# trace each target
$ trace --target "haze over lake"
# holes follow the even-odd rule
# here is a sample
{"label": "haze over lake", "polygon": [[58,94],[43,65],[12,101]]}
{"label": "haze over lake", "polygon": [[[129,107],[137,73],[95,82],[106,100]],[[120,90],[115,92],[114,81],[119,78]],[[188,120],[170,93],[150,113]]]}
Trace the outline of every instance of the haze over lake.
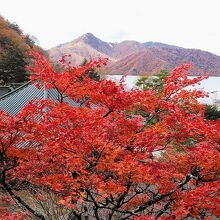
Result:
{"label": "haze over lake", "polygon": [[[201,100],[203,102],[209,104],[213,104],[218,100],[219,102],[220,98],[220,77],[209,77],[209,78],[202,81],[200,85],[196,86],[197,88],[201,88],[205,90],[203,91],[209,92],[209,98],[205,98]],[[127,76],[125,79],[126,88],[129,89],[135,88],[136,87],[135,84],[139,76]],[[122,76],[123,75],[109,75],[108,78],[114,81],[119,82]]]}

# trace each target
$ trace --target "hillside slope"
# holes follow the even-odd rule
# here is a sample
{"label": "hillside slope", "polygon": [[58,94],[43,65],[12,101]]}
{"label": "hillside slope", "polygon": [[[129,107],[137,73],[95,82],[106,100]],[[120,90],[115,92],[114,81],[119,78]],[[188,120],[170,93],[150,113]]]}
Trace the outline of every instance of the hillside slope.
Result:
{"label": "hillside slope", "polygon": [[23,32],[16,23],[12,23],[5,19],[4,17],[0,16],[0,85],[4,85],[14,83],[21,83],[25,81],[29,80],[28,75],[26,68],[30,60],[30,56],[29,52],[32,50],[44,53],[42,49],[36,45],[29,35],[23,33]]}
{"label": "hillside slope", "polygon": [[220,76],[220,56],[205,51],[194,49],[187,49],[173,45],[169,45],[158,42],[150,42],[140,43],[136,41],[128,41],[128,40],[118,43],[108,43],[101,40],[90,33],[88,33],[72,41],[50,49],[48,52],[50,59],[55,63],[63,54],[71,54],[72,56],[71,61],[73,65],[78,65],[82,62],[84,58],[89,59],[94,59],[100,57],[109,57],[110,62],[104,71],[108,74],[123,74],[125,73],[129,75],[152,74],[162,69],[171,70],[177,66],[187,63],[192,63],[192,75],[199,75],[204,74],[214,76]]}

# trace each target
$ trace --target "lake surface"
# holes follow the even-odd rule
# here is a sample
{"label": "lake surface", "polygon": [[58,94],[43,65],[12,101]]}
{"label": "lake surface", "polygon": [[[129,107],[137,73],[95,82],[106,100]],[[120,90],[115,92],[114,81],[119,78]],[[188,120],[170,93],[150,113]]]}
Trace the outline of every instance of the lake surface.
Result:
{"label": "lake surface", "polygon": [[[213,104],[220,100],[220,77],[209,77],[209,78],[202,81],[201,80],[201,84],[195,87],[202,89],[207,92],[209,92],[209,96],[211,97],[207,98],[201,99],[201,102],[209,104]],[[125,79],[126,88],[128,89],[135,88],[135,84],[139,76],[127,76]],[[123,75],[110,75],[106,77],[116,82],[119,82],[122,76]],[[220,104],[218,104],[219,105],[220,107]]]}

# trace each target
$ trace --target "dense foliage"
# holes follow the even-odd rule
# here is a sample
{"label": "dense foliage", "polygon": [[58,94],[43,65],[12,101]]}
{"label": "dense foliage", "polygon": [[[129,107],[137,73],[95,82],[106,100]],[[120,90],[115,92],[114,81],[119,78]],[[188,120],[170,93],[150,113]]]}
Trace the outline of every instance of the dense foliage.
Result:
{"label": "dense foliage", "polygon": [[206,105],[205,108],[205,118],[211,120],[216,120],[220,118],[220,111],[217,105]]}
{"label": "dense foliage", "polygon": [[34,41],[31,39],[29,35],[25,35],[18,25],[10,22],[6,20],[0,16],[0,85],[21,82],[25,82],[28,78],[28,74],[26,70],[26,65],[29,63],[30,59],[29,53],[30,49],[43,52],[42,49],[35,45]]}
{"label": "dense foliage", "polygon": [[[169,75],[169,71],[165,70],[161,70],[161,71],[151,76],[143,76],[138,79],[135,85],[144,90],[155,90],[158,94],[159,96],[163,91],[164,85],[166,77]],[[214,120],[216,120],[220,118],[220,111],[218,107],[218,103],[216,104],[206,104],[205,106],[204,115],[205,119]],[[140,110],[139,112],[141,112]]]}
{"label": "dense foliage", "polygon": [[138,79],[136,83],[137,86],[144,90],[149,90],[149,89],[153,90],[162,91],[163,89],[164,82],[166,77],[169,75],[169,71],[165,70],[161,70],[161,71],[151,76],[143,76]]}
{"label": "dense foliage", "polygon": [[[188,79],[187,72],[190,66],[185,65],[175,69],[165,79],[162,93],[158,94],[156,90],[137,90],[125,91],[122,79],[119,85],[109,80],[92,80],[87,73],[90,68],[95,69],[105,64],[106,60],[91,61],[80,67],[69,68],[58,74],[54,71],[45,58],[35,53],[35,65],[28,69],[33,72],[32,81],[40,87],[57,89],[62,97],[58,102],[47,100],[31,102],[15,117],[1,113],[0,134],[0,183],[2,198],[0,203],[2,219],[62,219],[82,219],[183,219],[189,217],[200,219],[210,219],[214,216],[220,217],[219,197],[220,143],[220,120],[213,121],[204,119],[204,107],[196,99],[206,95],[202,91],[194,90],[189,91],[184,88],[202,81],[203,77]],[[65,95],[81,105],[76,107],[64,102]],[[146,115],[138,114],[139,110],[145,111]],[[13,201],[20,205],[13,204]]]}

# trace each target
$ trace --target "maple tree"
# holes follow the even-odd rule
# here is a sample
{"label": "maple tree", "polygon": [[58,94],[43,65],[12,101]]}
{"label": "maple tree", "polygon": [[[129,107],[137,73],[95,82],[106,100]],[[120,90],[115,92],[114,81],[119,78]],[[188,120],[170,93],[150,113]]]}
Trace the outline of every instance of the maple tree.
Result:
{"label": "maple tree", "polygon": [[[204,106],[198,102],[198,98],[206,96],[204,92],[193,88],[189,91],[186,87],[200,82],[204,77],[188,79],[187,72],[191,65],[184,65],[173,70],[165,79],[162,91],[132,89],[131,91],[126,91],[123,84],[123,77],[118,86],[115,82],[105,79],[97,81],[91,79],[87,73],[91,69],[95,70],[101,66],[106,64],[107,60],[90,61],[83,66],[67,68],[57,74],[44,57],[34,52],[35,61],[33,66],[28,68],[32,73],[31,80],[39,87],[43,86],[47,89],[54,88],[59,92],[61,98],[57,101],[49,100],[33,101],[14,117],[2,112],[0,120],[0,188],[3,195],[0,204],[4,219],[60,219],[51,216],[51,207],[44,211],[38,208],[22,194],[33,196],[41,204],[47,203],[50,193],[56,209],[66,208],[66,219],[181,219],[189,217],[209,219],[220,216],[219,198],[220,142],[220,120],[212,121],[204,119]],[[65,97],[72,98],[78,106],[71,105],[65,102]],[[12,209],[13,201],[18,204],[18,208]],[[60,60],[65,64],[65,56]]]}

